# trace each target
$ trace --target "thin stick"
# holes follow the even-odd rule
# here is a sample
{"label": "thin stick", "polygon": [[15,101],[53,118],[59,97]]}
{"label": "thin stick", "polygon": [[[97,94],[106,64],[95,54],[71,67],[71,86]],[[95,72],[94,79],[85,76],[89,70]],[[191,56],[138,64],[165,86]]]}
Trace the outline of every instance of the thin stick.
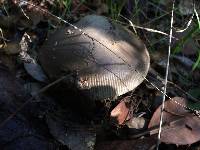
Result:
{"label": "thin stick", "polygon": [[[161,34],[169,37],[170,35],[164,32],[157,30],[149,28],[138,26],[132,23],[132,21],[122,15],[120,15],[121,17],[129,22],[129,27],[130,25],[133,29],[135,33],[137,33],[136,30],[136,28],[148,31],[149,32]],[[172,36],[172,38],[176,38],[174,39],[179,40],[177,38]]]}
{"label": "thin stick", "polygon": [[165,104],[165,98],[167,97],[165,97],[167,86],[168,77],[169,69],[169,63],[171,51],[171,46],[172,36],[173,20],[174,10],[174,6],[175,0],[173,0],[173,4],[172,8],[171,19],[170,34],[169,40],[168,53],[167,61],[166,70],[165,78],[164,87],[164,91],[162,103],[160,118],[159,130],[158,134],[157,145],[156,149],[158,150],[159,149],[161,134],[162,127],[163,121],[163,112],[165,107],[164,102]]}
{"label": "thin stick", "polygon": [[195,13],[193,13],[186,26],[184,29],[180,29],[175,32],[177,32],[181,33],[187,30],[191,24],[193,20],[194,14]]}

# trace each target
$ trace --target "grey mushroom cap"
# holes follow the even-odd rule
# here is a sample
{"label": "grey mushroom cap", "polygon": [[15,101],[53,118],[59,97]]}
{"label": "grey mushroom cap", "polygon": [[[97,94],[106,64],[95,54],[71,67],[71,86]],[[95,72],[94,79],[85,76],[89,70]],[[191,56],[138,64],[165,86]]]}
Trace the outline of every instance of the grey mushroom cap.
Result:
{"label": "grey mushroom cap", "polygon": [[138,39],[138,37],[131,32],[120,25],[102,16],[93,15],[89,15],[84,17],[74,25],[81,29],[81,31],[72,27],[64,27],[58,30],[48,37],[44,44],[39,51],[39,60],[44,70],[51,79],[56,79],[63,75],[63,72],[77,72],[77,88],[87,92],[90,98],[96,100],[101,100],[109,98],[112,99],[124,94],[136,88],[144,79],[147,74],[149,68],[150,60],[149,54],[145,46],[142,41]]}

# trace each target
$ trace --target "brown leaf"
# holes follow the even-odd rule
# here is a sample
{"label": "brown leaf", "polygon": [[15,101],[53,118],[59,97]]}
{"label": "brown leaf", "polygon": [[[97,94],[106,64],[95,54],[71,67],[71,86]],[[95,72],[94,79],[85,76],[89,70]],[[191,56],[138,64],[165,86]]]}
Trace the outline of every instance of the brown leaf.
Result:
{"label": "brown leaf", "polygon": [[[184,98],[178,97],[174,97],[174,98],[165,102],[165,110],[163,113],[163,126],[161,134],[161,141],[167,143],[181,145],[191,144],[196,142],[200,140],[200,118],[190,113],[182,107],[176,103],[175,102],[175,101],[182,105],[186,105],[186,101]],[[150,128],[159,125],[160,119],[161,105],[154,113],[148,126]]]}
{"label": "brown leaf", "polygon": [[130,106],[129,102],[127,102],[127,99],[129,99],[129,97],[125,97],[111,112],[111,121],[114,123],[116,123],[120,125],[124,123],[124,122],[127,118],[129,114]]}

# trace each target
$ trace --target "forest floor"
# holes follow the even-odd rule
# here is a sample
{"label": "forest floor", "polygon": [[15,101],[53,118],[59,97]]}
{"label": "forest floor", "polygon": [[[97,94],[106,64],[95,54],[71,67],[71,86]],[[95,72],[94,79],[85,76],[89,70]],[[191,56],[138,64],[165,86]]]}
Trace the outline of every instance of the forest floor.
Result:
{"label": "forest floor", "polygon": [[[165,107],[163,111],[163,122],[159,149],[182,150],[200,150],[200,54],[200,22],[199,18],[200,10],[200,3],[196,0],[178,0],[174,2],[174,10],[172,0],[122,0],[118,1],[112,0],[45,0],[41,1],[37,0],[24,1],[14,0],[0,0],[0,148],[7,150],[45,150],[49,149],[62,150],[68,149],[77,150],[97,149],[110,150],[151,150],[156,149],[158,138],[161,110],[163,98],[163,90],[165,86],[165,80],[166,70],[169,70],[165,98]],[[95,109],[91,117],[86,104],[80,102],[81,96],[78,94],[66,93],[63,85],[60,85],[62,78],[53,81],[49,79],[42,69],[38,56],[40,49],[52,32],[64,26],[71,26],[83,17],[91,14],[101,15],[115,21],[128,29],[138,36],[145,44],[150,56],[150,67],[147,75],[142,83],[133,91],[124,94],[115,99],[115,101],[109,99],[99,102],[95,102]],[[75,104],[69,105],[62,101],[71,99]],[[169,69],[167,67],[169,49],[171,50],[169,62]],[[171,21],[173,18],[173,28],[170,28]],[[172,35],[170,38],[170,29],[172,29]],[[171,37],[172,43],[168,42]],[[172,18],[172,8],[174,13]],[[82,115],[82,111],[87,112]]]}

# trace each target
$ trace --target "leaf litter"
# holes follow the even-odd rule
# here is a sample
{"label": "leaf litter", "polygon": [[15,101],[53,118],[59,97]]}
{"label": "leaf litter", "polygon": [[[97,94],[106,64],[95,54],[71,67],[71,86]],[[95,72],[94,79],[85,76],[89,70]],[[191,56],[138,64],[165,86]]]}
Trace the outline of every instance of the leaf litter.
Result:
{"label": "leaf litter", "polygon": [[[163,131],[161,140],[166,143],[172,143],[180,145],[191,144],[197,141],[199,141],[198,137],[199,131],[198,126],[199,128],[199,123],[198,118],[187,111],[184,110],[180,107],[176,108],[175,104],[165,104],[167,105],[166,110],[165,114],[167,119],[165,120],[167,125],[163,127]],[[71,120],[64,118],[60,117],[52,119],[51,112],[47,116],[47,123],[49,127],[51,133],[58,141],[62,141],[62,137],[66,142],[65,144],[69,146],[70,140],[63,135],[64,133],[68,133],[69,137],[75,133],[72,128],[68,128],[70,132],[64,132],[68,127],[77,126],[75,127],[78,131],[78,134],[83,136],[81,137],[87,137],[86,134],[91,135],[87,133],[88,127],[84,126],[80,127],[80,124],[75,122],[70,125],[67,125],[67,122],[63,123],[63,120]],[[150,133],[151,137],[146,137],[142,140],[143,139],[126,140],[127,139],[116,141],[109,141],[109,140],[104,143],[108,143],[100,146],[100,149],[106,145],[108,145],[109,150],[113,148],[111,147],[128,149],[134,148],[139,149],[137,143],[141,144],[139,147],[141,148],[143,144],[143,149],[149,149],[152,145],[147,141],[152,141],[155,145],[155,139]],[[117,121],[117,125],[126,126],[126,121],[133,119],[134,120],[132,116],[129,116],[133,108],[129,107],[123,100],[112,110],[108,112],[110,118],[113,114]],[[142,117],[150,119],[151,118],[149,125],[150,130],[151,129],[150,124],[154,122],[153,126],[157,125],[159,121],[159,117],[155,117],[155,114],[159,115],[159,111],[157,109],[152,117],[145,114]],[[91,146],[91,148],[94,148],[95,138],[95,134],[92,134],[92,137],[88,144],[79,144],[84,145]],[[29,73],[32,77],[36,79],[36,81],[40,81],[40,78],[35,77],[34,73]],[[177,100],[182,104],[187,105],[186,103],[182,103],[180,99],[184,98],[171,98]],[[183,132],[183,137],[179,136],[182,134],[175,134],[176,132],[179,133]],[[143,97],[145,100],[145,94],[139,92]],[[37,19],[35,20],[34,27],[38,23]],[[143,85],[137,88],[142,88],[146,92]],[[145,127],[142,131],[148,131]],[[148,109],[152,106],[146,105]],[[185,136],[192,137],[191,140]],[[61,136],[59,138],[58,134],[59,132]],[[86,11],[85,8],[81,11]],[[138,141],[143,141],[142,144]],[[37,71],[31,68],[30,71],[32,70]],[[148,89],[152,92],[154,90]],[[173,136],[175,140],[171,140],[172,139]],[[148,146],[145,146],[147,142]],[[115,111],[118,110],[123,110],[121,111]],[[146,113],[149,114],[148,110]],[[77,117],[72,118],[72,120]],[[25,26],[27,27],[27,23]],[[167,102],[172,100],[168,100]],[[63,126],[65,126],[64,128],[63,130]],[[99,144],[97,141],[97,145]],[[61,125],[60,123],[61,120]],[[140,137],[142,136],[137,136]],[[37,140],[32,140],[35,141]],[[82,142],[84,141],[79,141]]]}
{"label": "leaf litter", "polygon": [[[183,108],[179,106],[175,103],[172,101],[176,101],[179,103],[184,106],[187,105],[187,101],[183,98],[179,97],[175,97],[165,102],[165,107],[163,117],[163,122],[164,124],[162,130],[161,137],[161,141],[167,143],[171,144],[184,145],[191,144],[196,142],[200,140],[200,121],[199,117],[191,113]],[[160,105],[154,113],[149,123],[148,128],[152,128],[153,127],[158,126],[160,119]]]}

